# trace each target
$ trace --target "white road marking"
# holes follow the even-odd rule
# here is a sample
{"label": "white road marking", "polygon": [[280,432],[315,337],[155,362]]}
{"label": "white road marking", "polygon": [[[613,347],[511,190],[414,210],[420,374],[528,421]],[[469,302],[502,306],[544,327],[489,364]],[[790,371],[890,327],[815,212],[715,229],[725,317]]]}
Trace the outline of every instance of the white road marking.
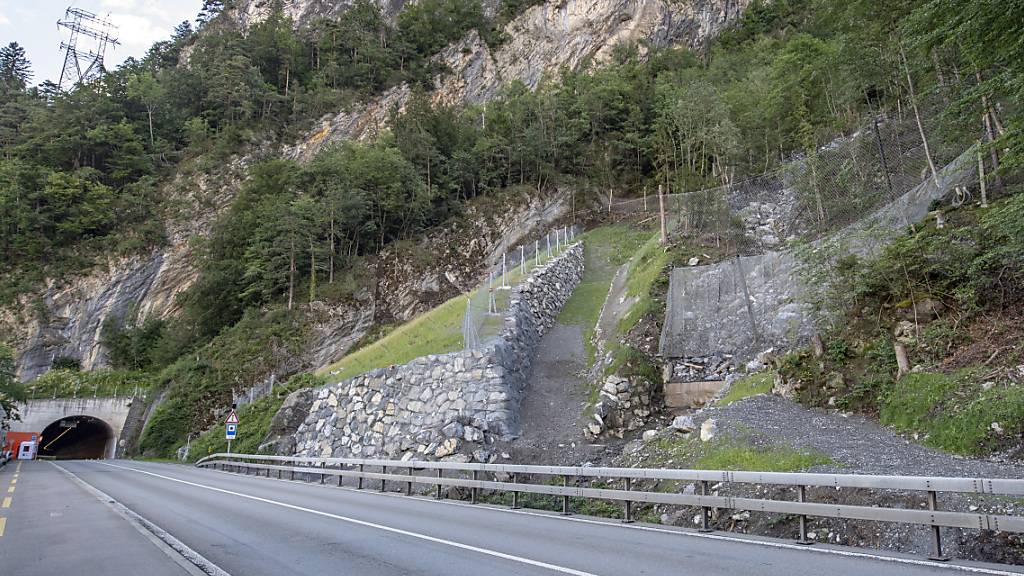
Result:
{"label": "white road marking", "polygon": [[574,576],[598,576],[591,573],[491,550],[401,529],[308,508],[193,482],[130,467],[111,464],[104,462],[98,462],[106,466],[127,470],[195,487],[209,490],[316,515],[405,536],[511,561]]}
{"label": "white road marking", "polygon": [[[997,569],[959,564],[938,562],[848,550],[792,544],[768,540],[757,540],[731,536],[719,533],[704,533],[679,529],[660,528],[656,526],[618,523],[608,521],[545,513],[486,504],[469,504],[452,500],[438,500],[430,497],[412,496],[396,493],[361,490],[349,487],[339,487],[329,484],[321,485],[300,480],[280,479],[273,477],[261,477],[261,479],[332,489],[338,489],[358,494],[403,499],[412,498],[428,503],[477,509],[484,508],[502,513],[515,514],[544,518],[555,521],[565,521],[689,537],[700,538],[798,551],[808,553],[827,554],[844,557],[873,560],[955,571],[996,576],[1023,576],[1024,572]],[[240,474],[207,468],[202,469],[231,476],[237,476]]]}

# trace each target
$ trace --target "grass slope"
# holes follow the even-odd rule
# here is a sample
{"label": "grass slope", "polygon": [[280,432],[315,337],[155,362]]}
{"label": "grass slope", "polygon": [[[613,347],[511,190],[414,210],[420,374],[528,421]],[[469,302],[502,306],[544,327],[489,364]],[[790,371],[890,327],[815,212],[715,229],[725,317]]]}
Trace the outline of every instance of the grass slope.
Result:
{"label": "grass slope", "polygon": [[[441,354],[461,350],[464,346],[462,326],[469,298],[475,297],[478,291],[459,295],[399,326],[380,339],[350,353],[338,361],[316,372],[333,383],[379,368],[406,363],[416,358],[430,354]],[[537,267],[534,260],[529,260],[525,269],[513,266],[506,275],[506,283],[511,286],[521,281]],[[480,334],[481,338],[497,334],[502,324],[500,316],[487,317]],[[509,292],[505,290],[495,292],[499,309],[507,308]],[[562,250],[552,249],[552,257],[557,256]]]}
{"label": "grass slope", "polygon": [[576,325],[582,327],[589,363],[593,363],[595,352],[592,339],[601,310],[617,268],[629,260],[650,236],[650,231],[640,230],[624,224],[616,224],[593,229],[580,237],[584,244],[585,266],[582,280],[564,306],[558,318],[558,322],[567,325]]}

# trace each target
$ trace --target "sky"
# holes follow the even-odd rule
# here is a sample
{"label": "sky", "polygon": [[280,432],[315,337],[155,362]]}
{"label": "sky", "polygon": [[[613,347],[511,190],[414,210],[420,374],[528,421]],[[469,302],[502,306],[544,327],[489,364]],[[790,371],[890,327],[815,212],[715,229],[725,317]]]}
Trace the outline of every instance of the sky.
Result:
{"label": "sky", "polygon": [[[105,64],[108,69],[112,69],[129,57],[141,57],[154,42],[169,39],[175,26],[185,20],[194,20],[202,4],[202,0],[0,0],[0,46],[15,42],[25,48],[34,73],[31,83],[38,84],[48,79],[56,82],[60,76],[64,56],[59,44],[70,34],[65,28],[58,29],[56,22],[63,18],[68,5],[80,8],[106,18],[118,26],[117,35],[121,44],[107,50]],[[84,47],[81,39],[78,48]]]}

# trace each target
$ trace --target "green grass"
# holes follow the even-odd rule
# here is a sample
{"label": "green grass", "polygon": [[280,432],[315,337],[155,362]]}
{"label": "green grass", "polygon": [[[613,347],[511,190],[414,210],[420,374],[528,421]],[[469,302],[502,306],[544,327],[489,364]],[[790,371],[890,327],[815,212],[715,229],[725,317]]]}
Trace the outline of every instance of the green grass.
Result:
{"label": "green grass", "polygon": [[721,443],[712,443],[696,464],[696,468],[710,470],[789,472],[805,470],[814,466],[831,464],[832,460],[820,453],[808,450],[799,450],[786,446],[777,445],[764,448],[737,444]]}
{"label": "green grass", "polygon": [[317,371],[331,382],[337,382],[379,368],[406,363],[416,358],[430,354],[439,354],[460,350],[463,346],[463,337],[461,329],[467,303],[467,295],[460,295],[396,328],[384,337],[347,355],[337,362]]}
{"label": "green grass", "polygon": [[[272,419],[290,393],[297,389],[324,384],[321,379],[307,375],[301,375],[294,378],[284,385],[276,388],[273,393],[244,406],[237,410],[239,421],[237,437],[232,443],[232,453],[259,454],[258,447],[268,436]],[[192,440],[188,460],[192,462],[211,454],[226,451],[227,444],[223,422]]]}
{"label": "green grass", "polygon": [[660,239],[658,235],[654,235],[637,251],[628,271],[626,290],[628,296],[637,297],[638,301],[629,310],[620,321],[617,327],[619,334],[625,334],[653,309],[655,305],[652,294],[652,288],[664,269],[670,261],[670,255],[660,244]]}
{"label": "green grass", "polygon": [[130,395],[137,390],[142,394],[152,387],[155,377],[150,373],[122,370],[104,369],[92,371],[83,371],[56,369],[48,372],[26,384],[26,395],[31,398],[109,397]]}
{"label": "green grass", "polygon": [[760,394],[766,394],[771,392],[774,384],[774,373],[770,372],[758,372],[747,376],[733,383],[726,395],[721,398],[718,403],[719,406],[724,406],[741,399]]}
{"label": "green grass", "polygon": [[593,341],[593,334],[606,297],[617,268],[629,260],[650,236],[650,231],[640,230],[624,224],[617,224],[596,228],[580,236],[584,244],[585,267],[582,280],[564,306],[557,319],[560,324],[580,326],[583,330],[584,343],[588,356],[588,363],[593,364],[595,352]]}
{"label": "green grass", "polygon": [[668,436],[655,440],[652,444],[652,459],[644,465],[707,470],[790,472],[804,470],[817,465],[825,465],[835,463],[829,458],[820,452],[804,449],[799,450],[786,445],[778,444],[766,446],[757,446],[737,438],[716,438],[704,443],[697,437]]}
{"label": "green grass", "polygon": [[[337,382],[379,368],[406,363],[416,358],[431,354],[441,354],[461,350],[464,346],[462,327],[468,299],[477,293],[472,293],[457,296],[397,327],[382,338],[352,352],[336,362],[316,372],[331,382]],[[524,272],[520,267],[510,268],[506,276],[506,283],[512,287],[530,274],[537,265],[530,259]],[[490,316],[485,319],[479,337],[484,338],[498,334],[503,324],[502,316]],[[499,309],[507,308],[510,295],[509,290],[497,290],[496,301]],[[562,251],[552,248],[552,257],[557,256]]]}
{"label": "green grass", "polygon": [[[997,447],[1007,439],[1020,438],[1024,431],[1024,387],[1013,384],[996,385],[985,391],[972,373],[962,372],[952,376],[942,374],[921,372],[908,374],[893,385],[882,398],[881,421],[903,431],[927,434],[923,441],[927,445],[955,453],[968,455],[984,453]],[[1005,430],[1002,435],[997,434],[991,427],[995,421]]]}

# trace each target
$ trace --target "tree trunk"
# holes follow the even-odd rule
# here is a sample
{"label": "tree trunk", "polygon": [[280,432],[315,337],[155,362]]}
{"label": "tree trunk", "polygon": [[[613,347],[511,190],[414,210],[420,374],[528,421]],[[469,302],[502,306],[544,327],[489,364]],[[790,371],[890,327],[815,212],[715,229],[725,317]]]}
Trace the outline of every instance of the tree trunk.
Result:
{"label": "tree trunk", "polygon": [[152,150],[154,147],[154,140],[153,119],[152,108],[151,106],[147,106],[149,132],[151,148]]}
{"label": "tree trunk", "polygon": [[906,349],[902,343],[895,341],[894,344],[894,349],[898,366],[897,379],[898,380],[911,371],[910,368],[909,361]]}
{"label": "tree trunk", "polygon": [[288,310],[291,310],[293,306],[295,266],[295,252],[294,239],[290,239],[289,266],[289,278],[288,301]]}
{"label": "tree trunk", "polygon": [[660,243],[664,246],[667,242],[667,230],[663,188],[660,184],[658,190],[659,199],[660,221]]}
{"label": "tree trunk", "polygon": [[309,301],[312,302],[316,299],[316,272],[315,253],[315,249],[312,237],[310,237],[310,254],[311,260],[310,273],[311,271]]}
{"label": "tree trunk", "polygon": [[330,250],[329,273],[329,283],[333,285],[334,279],[334,263],[336,256],[336,245],[335,222],[335,210],[332,205],[330,219]]}
{"label": "tree trunk", "polygon": [[916,101],[916,96],[906,57],[901,42],[900,47],[900,52],[901,58],[908,84],[910,100],[915,117],[916,122],[922,141],[927,161],[936,187],[938,187],[939,183],[936,168],[932,159],[927,138],[924,131]]}

